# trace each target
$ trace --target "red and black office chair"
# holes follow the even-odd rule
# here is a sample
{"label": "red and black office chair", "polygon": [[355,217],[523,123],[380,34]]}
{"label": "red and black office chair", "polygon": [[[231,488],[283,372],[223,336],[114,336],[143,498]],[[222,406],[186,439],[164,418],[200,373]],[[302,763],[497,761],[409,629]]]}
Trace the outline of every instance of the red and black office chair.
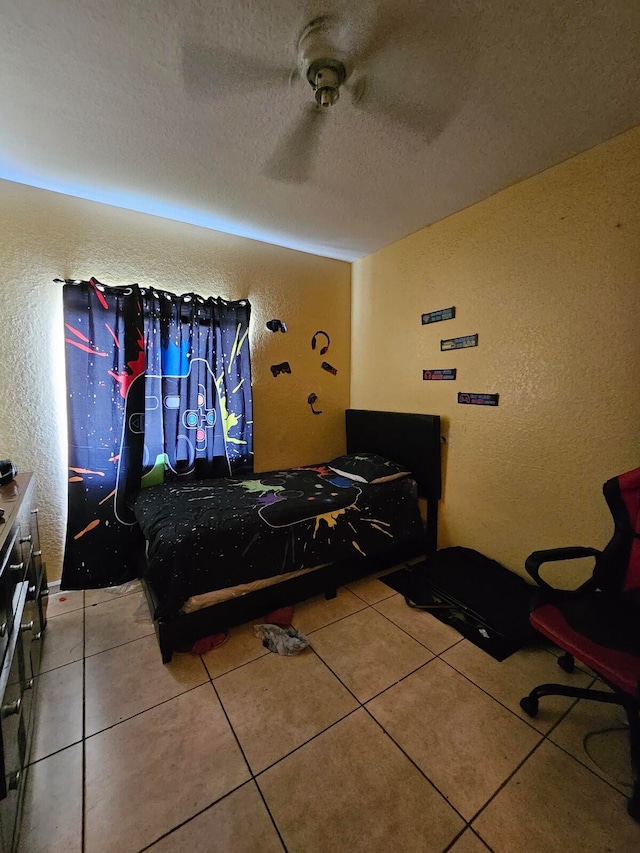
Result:
{"label": "red and black office chair", "polygon": [[[624,706],[628,717],[633,784],[633,791],[628,803],[628,813],[640,822],[640,468],[608,480],[603,487],[603,493],[613,517],[615,527],[613,537],[602,552],[592,548],[572,547],[533,552],[526,560],[526,569],[541,589],[529,615],[532,626],[566,652],[557,661],[566,672],[573,671],[574,657],[590,667],[612,689],[614,693],[555,684],[542,684],[520,701],[521,708],[532,717],[537,715],[539,699],[547,695],[558,695],[595,700]],[[540,568],[544,563],[595,556],[593,576],[575,591],[557,591],[540,577]]]}

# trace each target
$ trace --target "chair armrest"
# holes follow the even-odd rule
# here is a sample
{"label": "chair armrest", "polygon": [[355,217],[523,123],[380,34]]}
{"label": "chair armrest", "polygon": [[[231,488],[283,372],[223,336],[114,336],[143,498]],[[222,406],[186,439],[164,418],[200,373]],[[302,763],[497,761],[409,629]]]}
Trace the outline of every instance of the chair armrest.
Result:
{"label": "chair armrest", "polygon": [[[554,588],[540,577],[540,568],[543,563],[583,558],[592,556],[597,558],[601,552],[593,548],[577,546],[571,546],[562,548],[544,550],[532,552],[525,562],[525,568],[529,575],[533,578],[537,585],[548,590],[554,590]],[[580,591],[586,591],[592,585],[590,580],[580,587]]]}

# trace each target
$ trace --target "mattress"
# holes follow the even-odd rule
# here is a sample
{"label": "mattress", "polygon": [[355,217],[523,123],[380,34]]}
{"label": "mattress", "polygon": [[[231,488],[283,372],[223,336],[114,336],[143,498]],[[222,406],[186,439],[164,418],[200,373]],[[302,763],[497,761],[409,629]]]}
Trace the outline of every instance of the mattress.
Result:
{"label": "mattress", "polygon": [[347,559],[357,560],[391,551],[399,545],[416,541],[424,535],[418,504],[416,483],[408,477],[381,484],[354,483],[322,465],[274,471],[248,477],[169,483],[140,490],[130,504],[148,545],[145,577],[159,602],[156,618],[178,612],[188,598]]}

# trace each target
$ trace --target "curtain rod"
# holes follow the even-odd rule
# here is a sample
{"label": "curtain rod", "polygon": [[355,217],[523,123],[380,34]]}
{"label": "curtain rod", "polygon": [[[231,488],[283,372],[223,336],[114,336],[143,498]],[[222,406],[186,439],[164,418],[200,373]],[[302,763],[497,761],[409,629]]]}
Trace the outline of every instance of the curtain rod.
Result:
{"label": "curtain rod", "polygon": [[[229,300],[223,297],[204,297],[199,294],[192,293],[178,294],[158,288],[146,286],[141,287],[137,285],[143,295],[148,290],[156,295],[160,294],[167,295],[172,298],[177,298],[189,301],[193,298],[200,303],[204,303],[211,300],[223,303],[229,305],[236,303],[243,306],[250,301],[246,298],[242,298],[238,300]],[[77,285],[85,283],[91,283],[84,280],[55,278],[51,282],[58,284],[72,284]],[[97,282],[99,291],[108,286],[112,290],[131,288],[131,285],[127,285],[113,286],[105,285],[101,282]]]}

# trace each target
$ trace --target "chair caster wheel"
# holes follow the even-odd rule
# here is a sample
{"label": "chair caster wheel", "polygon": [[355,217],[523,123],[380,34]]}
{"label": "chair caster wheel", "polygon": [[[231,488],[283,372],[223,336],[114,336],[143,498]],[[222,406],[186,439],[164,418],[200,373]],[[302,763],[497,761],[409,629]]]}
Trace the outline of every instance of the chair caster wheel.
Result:
{"label": "chair caster wheel", "polygon": [[573,657],[570,653],[566,653],[558,658],[558,665],[566,672],[571,674],[574,670],[575,666],[575,662]]}
{"label": "chair caster wheel", "polygon": [[532,717],[536,717],[538,713],[538,701],[535,697],[527,696],[520,700],[520,707],[528,716]]}

